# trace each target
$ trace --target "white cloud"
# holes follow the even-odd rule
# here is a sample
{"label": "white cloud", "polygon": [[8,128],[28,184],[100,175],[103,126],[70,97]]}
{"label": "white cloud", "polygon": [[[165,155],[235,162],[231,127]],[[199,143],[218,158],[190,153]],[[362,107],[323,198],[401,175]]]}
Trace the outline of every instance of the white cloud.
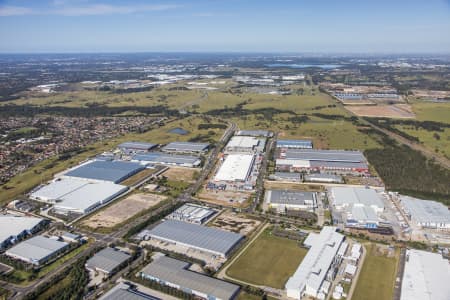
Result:
{"label": "white cloud", "polygon": [[33,13],[33,10],[29,8],[17,6],[0,6],[0,16],[13,16],[28,15]]}

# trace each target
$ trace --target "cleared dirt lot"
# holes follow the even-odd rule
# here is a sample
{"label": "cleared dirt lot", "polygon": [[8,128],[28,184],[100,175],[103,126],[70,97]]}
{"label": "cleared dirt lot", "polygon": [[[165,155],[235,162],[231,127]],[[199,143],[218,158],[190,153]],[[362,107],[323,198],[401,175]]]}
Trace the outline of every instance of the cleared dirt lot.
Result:
{"label": "cleared dirt lot", "polygon": [[208,223],[209,226],[224,229],[232,232],[239,233],[243,235],[248,235],[256,229],[261,223],[261,221],[254,219],[246,218],[245,216],[236,214],[236,213],[229,211],[225,211],[213,220],[212,222]]}
{"label": "cleared dirt lot", "polygon": [[396,104],[392,105],[385,105],[363,106],[345,106],[346,109],[350,111],[359,116],[376,117],[399,118],[415,118],[415,114],[414,114],[410,105],[406,104]]}
{"label": "cleared dirt lot", "polygon": [[247,192],[228,191],[214,190],[209,190],[203,189],[198,195],[198,200],[220,205],[235,207],[243,207],[248,204],[246,200],[248,200],[251,194]]}
{"label": "cleared dirt lot", "polygon": [[189,168],[175,167],[171,167],[166,171],[165,171],[162,175],[166,177],[170,180],[182,181],[189,182],[193,182],[195,181],[194,177],[196,176],[194,175],[199,173],[199,169]]}
{"label": "cleared dirt lot", "polygon": [[89,218],[82,223],[84,225],[94,229],[102,227],[107,228],[113,227],[125,221],[140,212],[156,205],[167,198],[164,196],[152,194],[133,194],[124,199],[117,202],[103,210],[100,211]]}

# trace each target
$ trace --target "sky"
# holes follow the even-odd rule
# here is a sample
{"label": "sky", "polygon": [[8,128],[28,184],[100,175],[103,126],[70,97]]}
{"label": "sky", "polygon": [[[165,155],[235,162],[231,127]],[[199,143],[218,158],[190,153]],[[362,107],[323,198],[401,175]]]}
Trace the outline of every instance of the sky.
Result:
{"label": "sky", "polygon": [[43,0],[0,0],[0,53],[67,52],[256,52],[331,53],[450,53],[450,0],[235,0]]}

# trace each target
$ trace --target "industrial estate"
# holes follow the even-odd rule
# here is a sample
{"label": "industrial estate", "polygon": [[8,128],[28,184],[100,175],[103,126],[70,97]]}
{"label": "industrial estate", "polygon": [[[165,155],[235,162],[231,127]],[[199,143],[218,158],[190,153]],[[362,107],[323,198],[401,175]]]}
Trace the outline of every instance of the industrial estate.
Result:
{"label": "industrial estate", "polygon": [[[168,63],[146,68],[147,78],[134,81],[90,81],[35,87],[27,91],[27,97],[53,97],[48,110],[49,116],[69,93],[73,99],[79,93],[108,93],[104,104],[91,104],[86,110],[115,110],[109,118],[121,118],[125,115],[148,116],[136,129],[127,129],[115,135],[108,131],[84,148],[80,142],[78,147],[39,160],[5,181],[0,218],[0,299],[97,299],[108,300],[170,299],[244,300],[263,299],[450,300],[450,215],[448,197],[448,157],[441,154],[449,149],[429,151],[425,143],[413,143],[402,130],[412,134],[424,126],[439,127],[440,140],[436,147],[448,144],[448,123],[431,123],[399,121],[395,118],[367,119],[357,110],[364,106],[367,110],[388,106],[390,114],[399,111],[397,105],[406,105],[406,95],[387,83],[361,81],[349,83],[354,66],[346,68],[345,62],[329,68],[296,68],[271,66],[265,62],[259,67],[250,59],[242,68],[228,63]],[[40,139],[21,143],[42,143],[49,137],[39,130]],[[425,172],[411,183],[418,167]],[[123,110],[116,109],[121,101],[128,102]],[[345,74],[347,84],[335,84]],[[375,63],[376,74],[385,70]],[[17,108],[17,115],[28,110]],[[115,99],[109,107],[107,97]]]}

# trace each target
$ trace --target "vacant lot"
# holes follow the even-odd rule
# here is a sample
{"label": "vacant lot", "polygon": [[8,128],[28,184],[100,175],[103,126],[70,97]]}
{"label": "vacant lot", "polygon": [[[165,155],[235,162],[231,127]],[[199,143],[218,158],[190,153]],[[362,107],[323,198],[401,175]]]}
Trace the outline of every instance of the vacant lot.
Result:
{"label": "vacant lot", "polygon": [[247,235],[254,231],[261,223],[261,221],[255,219],[247,218],[243,215],[239,215],[233,212],[227,211],[221,214],[212,221],[209,225],[244,235]]}
{"label": "vacant lot", "polygon": [[345,106],[348,110],[359,116],[376,117],[399,118],[415,118],[415,114],[409,104],[396,104],[394,105],[385,105],[363,106]]}
{"label": "vacant lot", "polygon": [[369,300],[388,299],[392,299],[399,257],[399,252],[397,248],[394,256],[388,255],[380,252],[378,247],[374,244],[365,245],[367,253],[352,299],[355,300]]}
{"label": "vacant lot", "polygon": [[236,279],[250,283],[259,285],[263,285],[275,288],[283,289],[286,282],[295,271],[307,252],[307,250],[300,247],[296,241],[291,240],[271,235],[270,231],[265,231],[260,235],[230,267],[227,271],[227,275]]}
{"label": "vacant lot", "polygon": [[123,222],[137,214],[156,205],[167,197],[153,194],[133,194],[124,199],[117,202],[100,211],[83,222],[82,224],[94,229],[99,228],[110,228],[122,223]]}
{"label": "vacant lot", "polygon": [[209,190],[203,189],[198,195],[199,200],[219,205],[227,206],[232,207],[242,207],[247,204],[246,200],[250,199],[250,193],[248,192],[229,191],[213,190]]}
{"label": "vacant lot", "polygon": [[171,167],[166,171],[162,174],[162,175],[166,177],[170,180],[182,181],[189,182],[194,182],[196,177],[199,173],[198,169],[190,168],[175,167]]}

